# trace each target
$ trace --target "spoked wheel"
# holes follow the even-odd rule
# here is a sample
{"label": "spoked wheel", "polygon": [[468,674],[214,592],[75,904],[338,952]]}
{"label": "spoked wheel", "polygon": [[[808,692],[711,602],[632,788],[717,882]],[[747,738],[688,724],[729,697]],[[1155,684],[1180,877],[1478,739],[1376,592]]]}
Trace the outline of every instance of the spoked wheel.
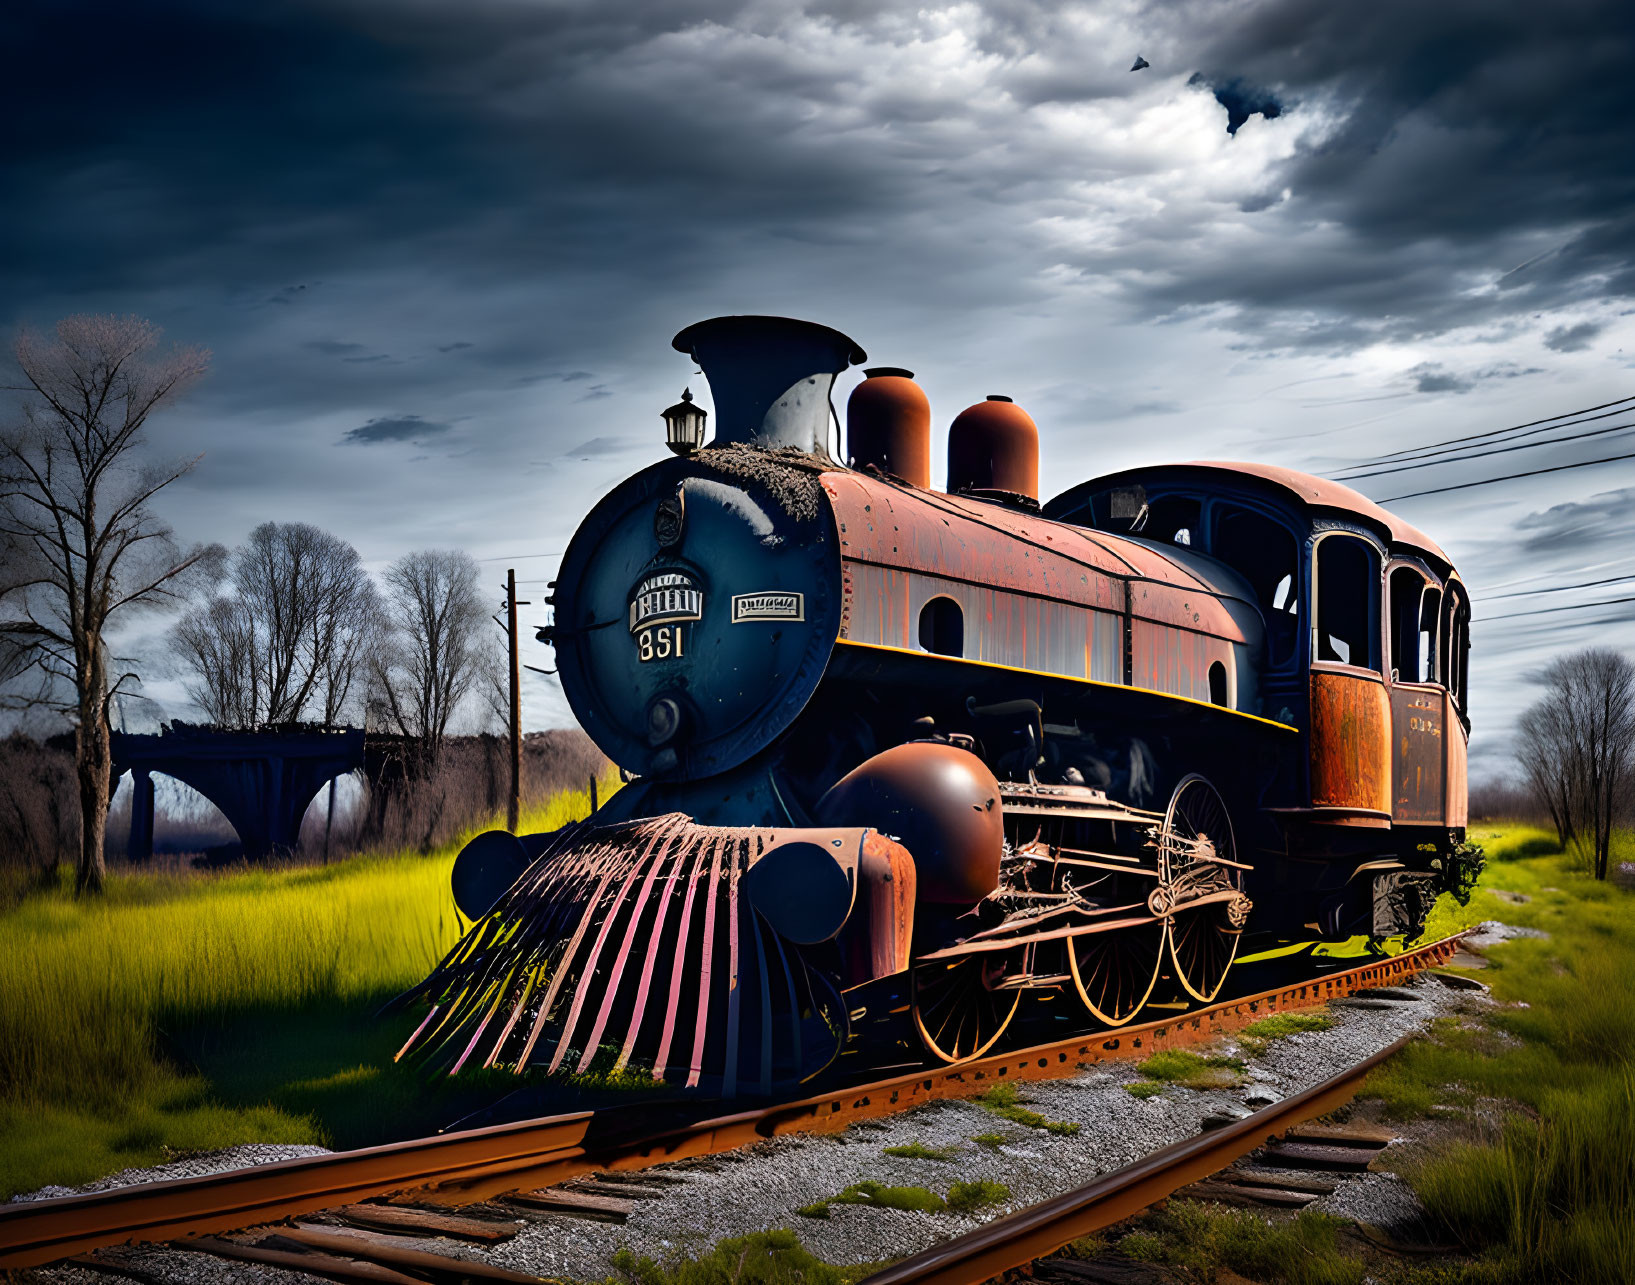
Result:
{"label": "spoked wheel", "polygon": [[1156,982],[1164,959],[1166,923],[1160,918],[1148,924],[1068,938],[1067,945],[1068,966],[1080,999],[1097,1019],[1108,1026],[1126,1025],[1146,1002]]}
{"label": "spoked wheel", "polygon": [[1020,1005],[1020,991],[995,989],[1005,972],[1003,955],[999,952],[985,952],[948,960],[914,964],[911,979],[913,1021],[928,1052],[945,1063],[955,1063],[975,1057],[988,1050],[1005,1030]]}
{"label": "spoked wheel", "polygon": [[[1236,853],[1230,817],[1221,796],[1203,776],[1192,773],[1180,782],[1171,797],[1160,838],[1161,882],[1176,906],[1168,930],[1169,950],[1177,978],[1188,993],[1201,1002],[1211,1002],[1221,989],[1238,947],[1250,904],[1242,894],[1242,870],[1235,865]],[[1200,897],[1214,897],[1204,905],[1188,907],[1186,903]]]}

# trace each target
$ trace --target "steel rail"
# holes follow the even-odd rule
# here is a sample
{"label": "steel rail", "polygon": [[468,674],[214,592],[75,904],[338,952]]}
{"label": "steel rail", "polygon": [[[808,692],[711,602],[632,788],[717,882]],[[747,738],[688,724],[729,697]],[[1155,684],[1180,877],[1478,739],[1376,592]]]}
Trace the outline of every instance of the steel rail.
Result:
{"label": "steel rail", "polygon": [[1342,1073],[1231,1124],[1172,1145],[1082,1187],[991,1221],[979,1228],[904,1259],[864,1279],[858,1285],[981,1285],[1005,1272],[1045,1257],[1076,1239],[1130,1218],[1182,1187],[1212,1175],[1296,1124],[1327,1113],[1350,1101],[1369,1072],[1405,1046],[1413,1036],[1404,1036]]}
{"label": "steel rail", "polygon": [[37,1266],[97,1248],[233,1230],[366,1199],[407,1195],[459,1206],[512,1191],[549,1186],[601,1170],[639,1170],[662,1162],[728,1152],[770,1137],[841,1130],[858,1121],[893,1114],[931,1101],[973,1096],[1000,1080],[1060,1078],[1091,1062],[1146,1056],[1159,1050],[1203,1043],[1277,1011],[1315,1006],[1365,988],[1390,984],[1447,960],[1463,933],[1346,970],[1155,1020],[907,1074],[644,1134],[633,1132],[633,1111],[581,1112],[221,1172],[57,1198],[0,1205],[0,1269]]}

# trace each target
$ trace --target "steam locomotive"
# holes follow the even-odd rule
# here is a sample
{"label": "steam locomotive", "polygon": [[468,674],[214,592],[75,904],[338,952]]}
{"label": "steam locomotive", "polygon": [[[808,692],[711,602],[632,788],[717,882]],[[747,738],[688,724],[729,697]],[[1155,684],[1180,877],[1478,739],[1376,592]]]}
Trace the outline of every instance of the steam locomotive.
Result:
{"label": "steam locomotive", "polygon": [[1346,487],[1281,468],[1209,461],[1135,469],[1082,482],[1040,506],[1037,426],[1010,398],[991,396],[951,421],[945,491],[930,487],[930,404],[907,370],[871,367],[848,402],[844,465],[829,453],[833,378],[867,357],[852,339],[821,325],[774,317],[723,317],[689,326],[673,341],[708,377],[717,421],[709,446],[690,397],[666,413],[677,454],[628,478],[594,506],[565,551],[546,630],[574,714],[629,781],[588,820],[545,835],[483,834],[456,859],[455,893],[473,928],[412,996],[433,1005],[409,1044],[463,1067],[583,1071],[601,1065],[733,1095],[771,1092],[889,1048],[946,1064],[979,1056],[1001,1039],[1025,999],[1086,1028],[1129,1024],[1150,1004],[1205,1004],[1219,993],[1243,942],[1418,935],[1433,898],[1454,880],[1465,821],[1469,597],[1447,556],[1425,535]]}

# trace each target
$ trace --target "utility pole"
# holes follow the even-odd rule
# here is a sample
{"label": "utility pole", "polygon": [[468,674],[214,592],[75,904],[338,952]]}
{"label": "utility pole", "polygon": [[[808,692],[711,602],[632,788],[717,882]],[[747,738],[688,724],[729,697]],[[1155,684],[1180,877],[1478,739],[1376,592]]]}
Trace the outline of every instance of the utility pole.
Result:
{"label": "utility pole", "polygon": [[508,569],[506,586],[507,630],[509,646],[509,671],[511,786],[508,800],[507,827],[514,834],[519,824],[522,762],[519,649],[517,619],[517,606],[529,604],[515,599],[516,581],[514,569]]}

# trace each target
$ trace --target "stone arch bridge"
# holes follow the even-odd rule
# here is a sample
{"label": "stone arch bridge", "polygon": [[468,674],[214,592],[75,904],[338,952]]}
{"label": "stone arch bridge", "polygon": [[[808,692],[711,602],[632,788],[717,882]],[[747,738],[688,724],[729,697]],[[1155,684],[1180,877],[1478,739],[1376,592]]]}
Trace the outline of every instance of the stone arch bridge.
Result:
{"label": "stone arch bridge", "polygon": [[154,812],[153,772],[164,774],[189,785],[220,809],[237,833],[247,859],[256,860],[296,847],[306,809],[324,784],[364,765],[364,731],[357,728],[319,728],[305,725],[257,731],[237,731],[172,722],[156,734],[112,734],[113,780],[130,770],[134,787],[129,858],[139,862],[152,856]]}

